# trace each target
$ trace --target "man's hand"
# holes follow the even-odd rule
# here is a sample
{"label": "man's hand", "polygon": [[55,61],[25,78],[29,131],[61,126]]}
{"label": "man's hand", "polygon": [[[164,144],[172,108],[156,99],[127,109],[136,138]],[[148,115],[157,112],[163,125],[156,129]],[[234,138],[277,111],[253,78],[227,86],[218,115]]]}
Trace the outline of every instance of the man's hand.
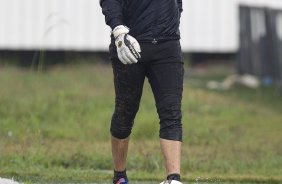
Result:
{"label": "man's hand", "polygon": [[115,38],[115,42],[117,49],[118,56],[120,61],[124,64],[133,64],[138,62],[138,61],[141,57],[140,52],[141,54],[141,49],[139,44],[137,40],[128,34],[130,29],[125,26],[121,25],[119,26],[117,26],[112,32]]}

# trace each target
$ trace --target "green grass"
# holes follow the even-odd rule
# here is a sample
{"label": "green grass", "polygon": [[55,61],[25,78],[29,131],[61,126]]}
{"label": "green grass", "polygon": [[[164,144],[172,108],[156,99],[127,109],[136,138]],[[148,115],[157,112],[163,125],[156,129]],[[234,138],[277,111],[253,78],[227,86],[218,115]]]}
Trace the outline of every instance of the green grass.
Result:
{"label": "green grass", "polygon": [[[11,67],[0,68],[0,176],[14,177],[22,181],[37,182],[35,181],[55,182],[59,181],[84,182],[111,181],[112,167],[109,128],[114,102],[114,96],[111,67],[107,65],[95,65],[74,65],[62,67],[58,66],[42,73]],[[229,91],[209,91],[201,86],[193,85],[193,77],[186,78],[183,102],[183,116],[184,134],[182,168],[184,180],[194,182],[206,181],[210,183],[223,182],[242,182],[277,183],[282,182],[282,143],[282,96],[272,88],[260,88],[256,90],[252,90],[241,87],[236,87]],[[136,180],[161,181],[164,177],[163,162],[159,148],[158,137],[159,124],[152,94],[148,84],[146,83],[140,109],[136,119],[131,142],[127,168],[131,179]],[[211,76],[195,77],[200,81],[205,81]]]}

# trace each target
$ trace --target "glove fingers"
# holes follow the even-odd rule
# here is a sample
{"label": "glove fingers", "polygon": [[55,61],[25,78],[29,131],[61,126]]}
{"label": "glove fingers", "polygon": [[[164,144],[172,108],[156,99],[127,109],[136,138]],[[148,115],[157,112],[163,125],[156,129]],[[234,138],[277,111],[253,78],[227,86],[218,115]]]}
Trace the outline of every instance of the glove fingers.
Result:
{"label": "glove fingers", "polygon": [[120,61],[124,64],[128,64],[127,63],[124,58],[121,51],[118,51],[118,57]]}
{"label": "glove fingers", "polygon": [[141,58],[141,56],[140,52],[136,52],[136,58],[139,59]]}
{"label": "glove fingers", "polygon": [[125,45],[129,48],[131,52],[134,56],[136,59],[140,59],[141,57],[140,53],[138,52],[141,52],[141,49],[139,44],[136,39],[129,35],[126,35],[124,39],[124,41]]}
{"label": "glove fingers", "polygon": [[130,61],[130,64],[137,63],[138,61],[136,58],[132,53],[129,48],[124,49],[127,50],[125,52],[127,57]]}
{"label": "glove fingers", "polygon": [[127,50],[125,47],[121,52],[121,54],[126,64],[132,64],[132,63],[129,58],[128,55]]}
{"label": "glove fingers", "polygon": [[132,45],[130,48],[131,53],[133,54],[136,59],[140,59],[141,57],[140,53],[136,51],[136,50]]}
{"label": "glove fingers", "polygon": [[141,51],[141,48],[138,42],[137,41],[132,44],[135,49],[137,52],[138,57],[140,60],[141,56],[141,53],[140,55]]}
{"label": "glove fingers", "polygon": [[141,50],[140,46],[137,40],[131,36],[127,34],[122,34],[117,37],[116,38],[115,42],[117,49],[119,60],[124,64],[130,64],[137,63],[141,56],[140,54]]}
{"label": "glove fingers", "polygon": [[132,41],[132,44],[135,50],[139,53],[141,52],[141,48],[138,42],[137,41],[136,39],[133,43]]}

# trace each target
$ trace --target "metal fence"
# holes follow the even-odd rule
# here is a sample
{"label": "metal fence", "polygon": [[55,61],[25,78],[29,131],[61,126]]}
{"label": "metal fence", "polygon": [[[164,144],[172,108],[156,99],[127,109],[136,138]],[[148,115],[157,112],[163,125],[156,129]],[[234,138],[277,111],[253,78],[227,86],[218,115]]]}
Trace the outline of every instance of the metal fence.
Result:
{"label": "metal fence", "polygon": [[267,84],[271,83],[275,83],[277,86],[282,87],[282,11],[268,8],[259,8],[255,7],[241,6],[240,9],[240,46],[238,63],[237,67],[240,74],[251,74],[257,76],[264,82]]}

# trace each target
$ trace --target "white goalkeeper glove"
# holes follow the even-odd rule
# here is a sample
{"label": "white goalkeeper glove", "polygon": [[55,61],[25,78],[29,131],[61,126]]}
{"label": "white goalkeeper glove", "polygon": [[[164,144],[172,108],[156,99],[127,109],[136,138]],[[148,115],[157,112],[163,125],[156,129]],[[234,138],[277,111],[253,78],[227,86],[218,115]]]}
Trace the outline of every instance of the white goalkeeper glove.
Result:
{"label": "white goalkeeper glove", "polygon": [[138,62],[138,61],[141,57],[140,52],[141,54],[141,49],[139,44],[137,40],[133,37],[128,34],[129,32],[129,28],[125,27],[127,26],[119,25],[112,31],[113,36],[114,34],[115,40],[115,44],[117,48],[118,57],[120,61],[124,64],[133,64]]}

